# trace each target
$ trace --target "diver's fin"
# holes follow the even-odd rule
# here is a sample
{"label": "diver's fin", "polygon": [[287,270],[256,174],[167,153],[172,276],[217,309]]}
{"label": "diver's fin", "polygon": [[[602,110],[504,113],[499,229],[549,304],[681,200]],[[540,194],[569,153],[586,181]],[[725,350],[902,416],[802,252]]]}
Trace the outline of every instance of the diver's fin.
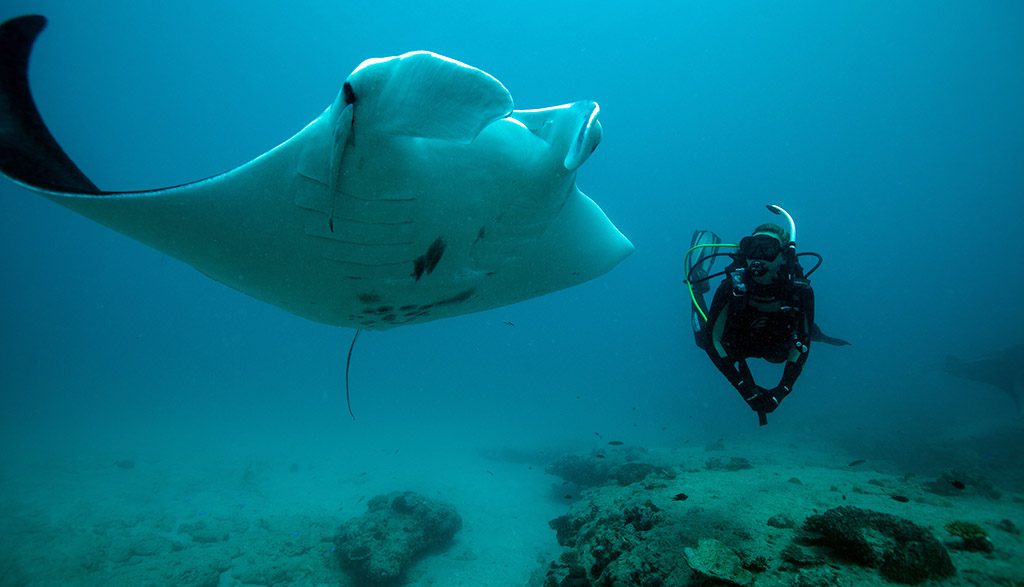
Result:
{"label": "diver's fin", "polygon": [[[713,260],[704,268],[703,263],[708,255],[713,254],[715,251],[710,248],[700,248],[691,257],[691,261],[690,265],[686,267],[687,276],[693,278],[695,292],[702,294],[707,293],[710,289],[710,285],[705,280],[711,272],[711,269],[714,264]],[[705,230],[697,230],[693,232],[690,243],[690,248],[699,245],[718,245],[722,242],[719,236],[713,232]]]}
{"label": "diver's fin", "polygon": [[[714,253],[713,247],[699,249],[691,256],[689,265],[685,267],[687,279],[692,279],[691,286],[693,290],[693,304],[690,305],[691,309],[691,322],[697,346],[703,348],[704,338],[703,328],[708,310],[705,294],[711,289],[707,279],[715,262],[713,258],[706,266],[702,265],[707,256]],[[690,244],[691,249],[698,245],[716,245],[721,244],[721,238],[713,232],[705,230],[697,230],[692,233]],[[694,305],[699,303],[699,312],[698,307]]]}
{"label": "diver's fin", "polygon": [[810,338],[812,341],[819,342],[836,346],[850,346],[852,343],[842,339],[829,336],[823,333],[823,332],[817,323],[813,323],[811,329]]}

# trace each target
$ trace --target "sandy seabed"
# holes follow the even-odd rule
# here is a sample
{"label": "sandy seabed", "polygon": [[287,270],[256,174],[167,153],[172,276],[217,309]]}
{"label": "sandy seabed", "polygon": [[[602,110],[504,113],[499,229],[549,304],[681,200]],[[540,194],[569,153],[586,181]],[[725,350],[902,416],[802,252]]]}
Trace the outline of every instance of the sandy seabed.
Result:
{"label": "sandy seabed", "polygon": [[[364,514],[366,501],[378,494],[410,490],[455,505],[464,522],[451,547],[425,557],[407,571],[404,584],[415,586],[509,586],[542,584],[545,571],[563,552],[549,521],[574,509],[632,499],[653,503],[668,516],[700,510],[746,529],[750,544],[761,544],[773,567],[754,576],[753,585],[792,585],[795,578],[777,569],[773,548],[799,530],[766,525],[768,518],[782,513],[798,522],[810,515],[846,505],[894,514],[929,529],[941,542],[953,539],[943,527],[954,520],[975,522],[987,530],[995,550],[990,554],[949,549],[958,574],[939,585],[1024,585],[1024,537],[1005,528],[1024,527],[1024,494],[1005,489],[997,500],[972,490],[942,496],[926,490],[934,479],[904,474],[890,464],[870,460],[851,466],[847,455],[795,443],[783,446],[738,440],[719,443],[646,448],[651,459],[672,468],[673,477],[654,482],[584,488],[545,472],[545,465],[562,451],[505,447],[483,450],[462,445],[359,449],[293,456],[280,452],[168,450],[96,451],[75,456],[8,454],[0,463],[0,582],[4,585],[357,585],[339,565],[332,538],[342,521]],[[594,440],[595,447],[574,447],[579,455],[610,454],[622,448]],[[728,462],[735,457],[748,461],[753,467],[735,470],[708,467],[709,461]],[[862,584],[875,574],[851,567],[842,585]],[[701,536],[680,537],[695,544]]]}

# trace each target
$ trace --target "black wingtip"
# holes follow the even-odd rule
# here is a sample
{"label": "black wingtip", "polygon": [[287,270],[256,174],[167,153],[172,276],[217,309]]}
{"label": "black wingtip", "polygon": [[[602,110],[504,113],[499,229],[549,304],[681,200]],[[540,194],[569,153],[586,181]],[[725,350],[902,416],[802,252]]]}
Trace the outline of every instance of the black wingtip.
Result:
{"label": "black wingtip", "polygon": [[47,19],[39,15],[27,15],[8,20],[0,24],[0,88],[5,116],[8,110],[19,105],[12,99],[28,87],[27,71],[30,55],[36,39],[47,24]]}
{"label": "black wingtip", "polygon": [[49,191],[96,194],[100,192],[69,158],[53,137],[39,113],[31,93],[28,77],[28,66],[33,45],[48,21],[42,15],[28,15],[11,19],[0,24],[0,172],[23,184]]}
{"label": "black wingtip", "polygon": [[27,61],[32,45],[40,33],[47,25],[47,18],[41,15],[26,15],[7,20],[0,25],[0,48],[3,52],[3,61]]}

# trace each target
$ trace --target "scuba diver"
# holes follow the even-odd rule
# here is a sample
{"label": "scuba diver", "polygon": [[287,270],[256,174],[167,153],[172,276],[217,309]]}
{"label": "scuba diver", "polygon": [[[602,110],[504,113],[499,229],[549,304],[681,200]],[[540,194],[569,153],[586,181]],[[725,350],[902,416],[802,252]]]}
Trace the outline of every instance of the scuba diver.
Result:
{"label": "scuba diver", "polygon": [[[767,414],[773,412],[791,391],[807,360],[812,340],[835,345],[849,345],[846,341],[824,335],[815,323],[813,291],[808,278],[820,266],[822,259],[818,253],[796,253],[796,228],[792,217],[780,206],[769,204],[768,209],[773,213],[785,217],[789,226],[788,230],[776,224],[762,224],[737,244],[722,244],[718,236],[709,231],[696,231],[686,254],[687,283],[692,303],[692,322],[697,346],[704,350],[716,366],[758,416],[762,426],[767,423]],[[755,383],[747,362],[751,358],[760,358],[772,363],[785,363],[779,384],[769,389]],[[715,292],[709,310],[703,295],[710,291],[708,280],[721,275],[726,276]],[[709,275],[715,258],[729,256],[732,262],[721,272]],[[818,262],[805,273],[799,261],[800,256],[814,256]],[[711,249],[736,248],[735,252],[708,253]],[[696,262],[689,261],[696,250]]]}

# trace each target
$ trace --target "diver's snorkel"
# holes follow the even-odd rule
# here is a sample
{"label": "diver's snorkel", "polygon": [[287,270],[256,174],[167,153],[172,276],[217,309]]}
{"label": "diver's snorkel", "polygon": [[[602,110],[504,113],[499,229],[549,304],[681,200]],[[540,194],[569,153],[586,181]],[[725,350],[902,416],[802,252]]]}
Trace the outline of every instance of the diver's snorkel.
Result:
{"label": "diver's snorkel", "polygon": [[[783,257],[789,261],[795,260],[795,236],[796,230],[795,223],[791,215],[784,209],[780,206],[773,204],[767,204],[768,210],[775,214],[782,215],[787,219],[789,227],[789,242],[780,242],[783,249],[789,252]],[[766,275],[769,270],[768,259],[755,259],[748,262],[748,271],[753,278],[759,279]]]}
{"label": "diver's snorkel", "polygon": [[787,219],[789,226],[790,241],[788,244],[789,247],[795,249],[796,237],[796,230],[795,223],[791,215],[784,209],[780,206],[773,204],[767,204],[767,209],[774,214],[782,215]]}

